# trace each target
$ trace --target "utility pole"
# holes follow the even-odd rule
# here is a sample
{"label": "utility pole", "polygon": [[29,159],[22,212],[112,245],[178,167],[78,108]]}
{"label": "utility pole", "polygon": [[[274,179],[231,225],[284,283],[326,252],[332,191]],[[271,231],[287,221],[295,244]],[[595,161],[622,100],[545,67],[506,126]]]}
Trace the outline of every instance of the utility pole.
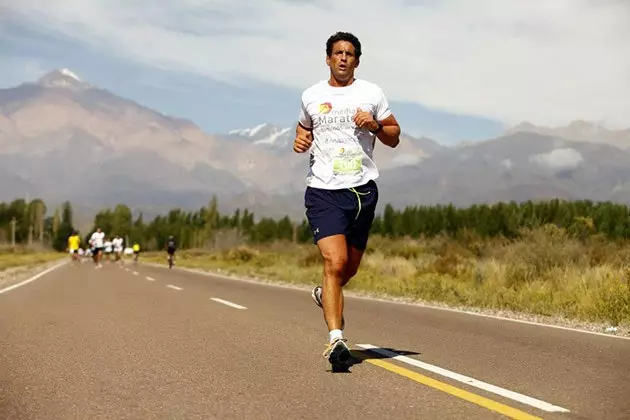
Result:
{"label": "utility pole", "polygon": [[29,225],[28,242],[28,246],[30,247],[32,246],[33,238],[33,224]]}
{"label": "utility pole", "polygon": [[12,248],[15,248],[15,244],[16,224],[16,219],[14,216],[11,221],[11,242]]}
{"label": "utility pole", "polygon": [[44,242],[44,222],[45,216],[43,206],[44,206],[43,202],[40,202],[38,210],[39,210],[38,214],[39,220],[39,234],[40,244],[43,248]]}

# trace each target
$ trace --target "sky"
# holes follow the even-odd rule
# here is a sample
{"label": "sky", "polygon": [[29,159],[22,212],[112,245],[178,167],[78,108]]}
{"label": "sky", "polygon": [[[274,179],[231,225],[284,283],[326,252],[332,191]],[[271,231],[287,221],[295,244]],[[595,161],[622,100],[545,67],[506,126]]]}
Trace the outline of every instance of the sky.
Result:
{"label": "sky", "polygon": [[580,119],[601,123],[610,128],[630,128],[630,2],[623,0],[439,0],[358,0],[240,0],[133,0],[0,0],[0,88],[35,79],[54,68],[68,67],[85,80],[170,115],[189,118],[209,132],[224,132],[265,122],[291,126],[296,121],[301,90],[329,76],[325,61],[325,40],[337,30],[353,32],[362,41],[364,55],[356,75],[382,86],[404,131],[449,143],[495,137],[508,127],[527,121],[538,125],[561,126]]}

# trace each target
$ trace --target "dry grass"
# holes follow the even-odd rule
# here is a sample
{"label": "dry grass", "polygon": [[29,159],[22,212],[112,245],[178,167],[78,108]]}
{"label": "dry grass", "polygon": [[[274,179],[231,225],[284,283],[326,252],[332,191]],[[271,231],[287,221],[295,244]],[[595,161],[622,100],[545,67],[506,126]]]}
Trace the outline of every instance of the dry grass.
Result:
{"label": "dry grass", "polygon": [[15,267],[30,267],[63,258],[64,254],[48,249],[44,249],[21,247],[17,247],[14,249],[8,246],[0,246],[0,271]]}
{"label": "dry grass", "polygon": [[[577,320],[603,322],[613,325],[630,325],[630,245],[608,242],[599,237],[593,237],[584,242],[568,237],[564,231],[553,226],[548,226],[537,230],[525,232],[522,240],[513,242],[503,239],[482,240],[466,233],[455,239],[440,237],[427,240],[372,238],[359,273],[347,286],[351,290],[457,305],[507,310],[540,315],[559,316]],[[213,252],[198,250],[178,252],[177,263],[182,266],[213,270],[219,269],[237,274],[301,284],[316,284],[321,282],[322,267],[319,253],[313,245],[278,244],[257,247],[245,246]],[[163,262],[164,254],[146,254],[143,258]]]}

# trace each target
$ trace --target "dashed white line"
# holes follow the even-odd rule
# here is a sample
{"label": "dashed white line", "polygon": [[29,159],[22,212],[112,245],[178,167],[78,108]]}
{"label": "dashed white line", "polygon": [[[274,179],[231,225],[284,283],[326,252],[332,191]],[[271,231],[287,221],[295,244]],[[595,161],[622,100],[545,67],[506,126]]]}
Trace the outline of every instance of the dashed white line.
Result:
{"label": "dashed white line", "polygon": [[170,285],[165,286],[167,287],[175,290],[181,291],[179,290],[183,290],[182,288],[172,285],[168,284]]}
{"label": "dashed white line", "polygon": [[151,281],[155,281],[155,279],[151,277],[148,277],[147,275],[146,280]]}
{"label": "dashed white line", "polygon": [[237,309],[241,309],[242,310],[247,309],[246,307],[229,301],[218,298],[211,298],[211,300]]}
{"label": "dashed white line", "polygon": [[134,270],[133,275],[135,275],[135,276],[139,275],[139,273],[135,271]]}
{"label": "dashed white line", "polygon": [[357,346],[404,363],[423,369],[466,384],[519,402],[542,410],[548,412],[570,412],[567,409],[518,393],[459,374],[418,360],[407,357],[386,349],[379,348],[370,344],[357,344]]}

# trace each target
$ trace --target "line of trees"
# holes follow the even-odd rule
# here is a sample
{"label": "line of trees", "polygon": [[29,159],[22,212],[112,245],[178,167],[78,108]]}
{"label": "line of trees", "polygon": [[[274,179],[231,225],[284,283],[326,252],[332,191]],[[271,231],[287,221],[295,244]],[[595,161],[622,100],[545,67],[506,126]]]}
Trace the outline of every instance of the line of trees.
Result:
{"label": "line of trees", "polygon": [[0,203],[0,243],[8,243],[14,245],[29,245],[52,246],[59,249],[63,249],[67,239],[73,228],[73,220],[72,207],[69,202],[64,202],[60,208],[56,208],[52,215],[48,215],[48,208],[45,202],[39,198],[28,202],[24,199],[17,199],[9,203]]}
{"label": "line of trees", "polygon": [[465,208],[458,208],[452,205],[420,206],[409,206],[399,212],[389,204],[385,206],[383,214],[375,220],[373,232],[392,237],[408,235],[414,237],[422,235],[429,237],[444,233],[453,236],[465,229],[482,237],[495,237],[499,235],[510,238],[518,238],[522,229],[532,229],[551,224],[566,229],[569,234],[580,237],[597,233],[605,235],[609,240],[626,239],[630,238],[630,212],[627,205],[610,202],[594,202],[589,200],[575,201],[554,200],[536,202],[530,201],[520,203],[512,202],[489,205],[475,205]]}
{"label": "line of trees", "polygon": [[[388,203],[375,219],[371,233],[395,238],[405,236],[417,237],[444,234],[453,236],[464,230],[486,237],[502,236],[517,239],[522,228],[530,229],[550,224],[565,228],[570,234],[581,237],[599,233],[612,240],[630,238],[630,209],[625,205],[606,202],[549,200],[540,202],[500,203],[493,205],[476,205],[466,208],[458,208],[452,205],[408,206],[398,211]],[[100,227],[109,237],[117,234],[126,239],[128,245],[136,241],[145,250],[162,249],[169,234],[175,236],[180,248],[198,248],[219,246],[229,238],[238,242],[263,243],[278,240],[290,240],[300,243],[311,242],[312,235],[305,219],[295,224],[288,216],[278,219],[264,217],[256,220],[255,215],[247,210],[238,209],[231,214],[219,214],[217,198],[213,197],[205,207],[188,211],[176,208],[145,223],[142,214],[134,216],[128,206],[121,204],[100,211],[95,215],[92,230],[80,233],[87,240],[96,226]],[[0,242],[33,245],[39,243],[60,250],[65,249],[67,238],[73,229],[73,210],[70,202],[65,202],[50,215],[45,202],[40,199],[29,201],[20,198],[9,203],[0,203]]]}

